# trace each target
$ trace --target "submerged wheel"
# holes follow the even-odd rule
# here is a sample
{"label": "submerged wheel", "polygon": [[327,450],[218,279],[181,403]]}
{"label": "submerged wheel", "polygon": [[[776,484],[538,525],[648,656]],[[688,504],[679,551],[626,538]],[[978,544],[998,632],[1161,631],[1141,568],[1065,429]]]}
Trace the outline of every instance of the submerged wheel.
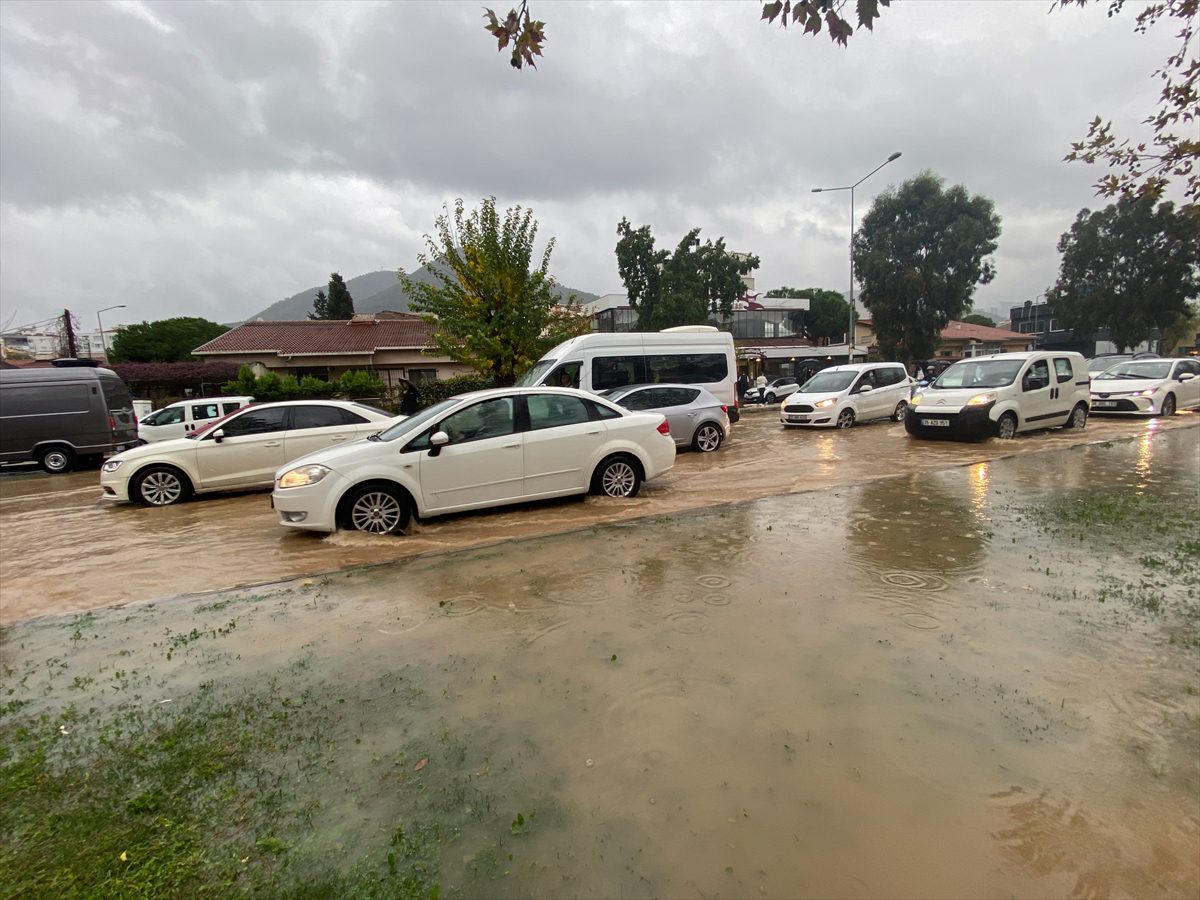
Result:
{"label": "submerged wheel", "polygon": [[839,413],[836,420],[836,427],[840,429],[844,429],[852,427],[855,422],[855,414],[852,409],[846,408]]}
{"label": "submerged wheel", "polygon": [[705,423],[698,428],[694,435],[692,445],[695,450],[701,452],[713,452],[719,448],[723,440],[723,433],[720,427],[712,423]]}
{"label": "submerged wheel", "polygon": [[610,497],[633,498],[638,492],[642,480],[640,470],[627,456],[617,456],[609,459],[602,463],[596,472],[593,481],[593,491]]}
{"label": "submerged wheel", "polygon": [[38,455],[38,463],[46,473],[55,474],[71,471],[75,463],[75,455],[73,451],[64,447],[52,447],[41,451]]}
{"label": "submerged wheel", "polygon": [[767,393],[764,399],[764,402],[770,404],[776,402],[776,395],[773,393]]}
{"label": "submerged wheel", "polygon": [[136,475],[131,491],[134,498],[142,505],[160,507],[178,503],[186,499],[190,493],[190,485],[185,477],[176,470],[165,466],[153,466]]}
{"label": "submerged wheel", "polygon": [[997,437],[1003,440],[1009,440],[1015,437],[1017,429],[1017,421],[1016,417],[1013,413],[1009,412],[1002,415],[997,424]]}
{"label": "submerged wheel", "polygon": [[1176,411],[1176,401],[1173,394],[1168,394],[1162,404],[1161,411],[1161,415],[1165,417],[1174,415]]}
{"label": "submerged wheel", "polygon": [[410,521],[412,511],[408,499],[395,489],[382,485],[367,485],[357,491],[347,505],[347,520],[354,529],[373,534],[400,534],[406,529]]}
{"label": "submerged wheel", "polygon": [[1080,403],[1073,409],[1069,418],[1064,427],[1070,430],[1083,431],[1086,425],[1088,414],[1087,408],[1084,404]]}
{"label": "submerged wheel", "polygon": [[907,413],[908,404],[901,400],[896,406],[891,417],[892,421],[899,422],[903,422]]}

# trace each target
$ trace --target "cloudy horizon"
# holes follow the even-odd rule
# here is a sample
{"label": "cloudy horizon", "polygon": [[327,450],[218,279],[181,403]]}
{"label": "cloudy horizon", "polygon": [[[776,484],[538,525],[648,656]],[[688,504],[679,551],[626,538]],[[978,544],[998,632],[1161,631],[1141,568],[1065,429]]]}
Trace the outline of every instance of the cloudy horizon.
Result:
{"label": "cloudy horizon", "polygon": [[784,285],[849,290],[850,196],[811,190],[852,184],[897,150],[904,154],[855,190],[858,223],[877,193],[926,170],[993,200],[1002,221],[996,280],[975,292],[976,309],[1006,308],[1034,298],[1057,278],[1057,241],[1081,209],[1105,206],[1092,187],[1105,168],[1061,161],[1095,115],[1113,120],[1117,134],[1133,137],[1158,100],[1153,72],[1175,47],[1170,27],[1135,35],[1133,10],[1108,19],[1106,3],[1052,11],[1049,0],[960,3],[902,2],[884,10],[874,33],[855,33],[848,48],[758,21],[761,3],[566,3],[530,0],[531,13],[546,22],[547,43],[538,70],[513,71],[484,28],[480,5],[457,3],[150,3],[27,3],[9,0],[0,11],[0,325],[35,323],[69,308],[86,323],[102,307],[127,304],[105,315],[105,326],[180,315],[238,321],[339,271],[347,279],[374,270],[411,269],[442,208],[461,196],[472,209],[483,196],[532,209],[539,223],[538,250],[553,236],[552,272],[563,285],[599,294],[622,291],[614,255],[618,220],[650,225],[658,245],[671,250],[689,228],[759,257],[758,290]]}

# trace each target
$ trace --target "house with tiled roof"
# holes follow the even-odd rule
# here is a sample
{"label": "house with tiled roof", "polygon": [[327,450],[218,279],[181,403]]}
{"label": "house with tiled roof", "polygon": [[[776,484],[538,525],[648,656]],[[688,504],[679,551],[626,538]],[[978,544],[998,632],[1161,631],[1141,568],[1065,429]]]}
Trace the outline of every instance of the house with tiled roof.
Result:
{"label": "house with tiled roof", "polygon": [[941,332],[939,345],[936,354],[937,358],[957,359],[978,356],[990,355],[1002,352],[1017,352],[1027,350],[1030,344],[1029,335],[999,328],[953,320]]}
{"label": "house with tiled roof", "polygon": [[469,373],[471,369],[429,350],[432,327],[415,314],[386,312],[375,314],[358,315],[349,320],[249,321],[194,349],[193,354],[207,360],[225,361],[238,365],[249,365],[257,376],[273,372],[279,375],[311,376],[334,381],[348,370],[368,370],[376,373],[391,387],[407,381],[417,382],[447,378]]}

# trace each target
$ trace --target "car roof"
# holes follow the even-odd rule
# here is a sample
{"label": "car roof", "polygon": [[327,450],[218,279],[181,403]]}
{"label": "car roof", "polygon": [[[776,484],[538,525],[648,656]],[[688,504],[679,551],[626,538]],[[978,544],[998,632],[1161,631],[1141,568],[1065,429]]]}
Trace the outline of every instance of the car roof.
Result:
{"label": "car roof", "polygon": [[860,372],[875,368],[886,367],[890,366],[903,368],[903,364],[898,362],[872,362],[866,363],[842,364],[821,369],[817,374],[833,371],[842,372]]}

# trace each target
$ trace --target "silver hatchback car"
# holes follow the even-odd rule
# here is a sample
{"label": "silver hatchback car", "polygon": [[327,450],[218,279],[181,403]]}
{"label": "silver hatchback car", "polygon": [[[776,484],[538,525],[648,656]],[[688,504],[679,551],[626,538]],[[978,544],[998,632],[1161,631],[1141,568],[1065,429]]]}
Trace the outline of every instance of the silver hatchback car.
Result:
{"label": "silver hatchback car", "polygon": [[691,448],[700,452],[713,452],[719,448],[728,434],[730,423],[727,406],[708,390],[696,384],[652,384],[628,385],[601,392],[601,396],[620,406],[633,411],[647,411],[661,413],[666,417],[671,435],[677,446]]}

